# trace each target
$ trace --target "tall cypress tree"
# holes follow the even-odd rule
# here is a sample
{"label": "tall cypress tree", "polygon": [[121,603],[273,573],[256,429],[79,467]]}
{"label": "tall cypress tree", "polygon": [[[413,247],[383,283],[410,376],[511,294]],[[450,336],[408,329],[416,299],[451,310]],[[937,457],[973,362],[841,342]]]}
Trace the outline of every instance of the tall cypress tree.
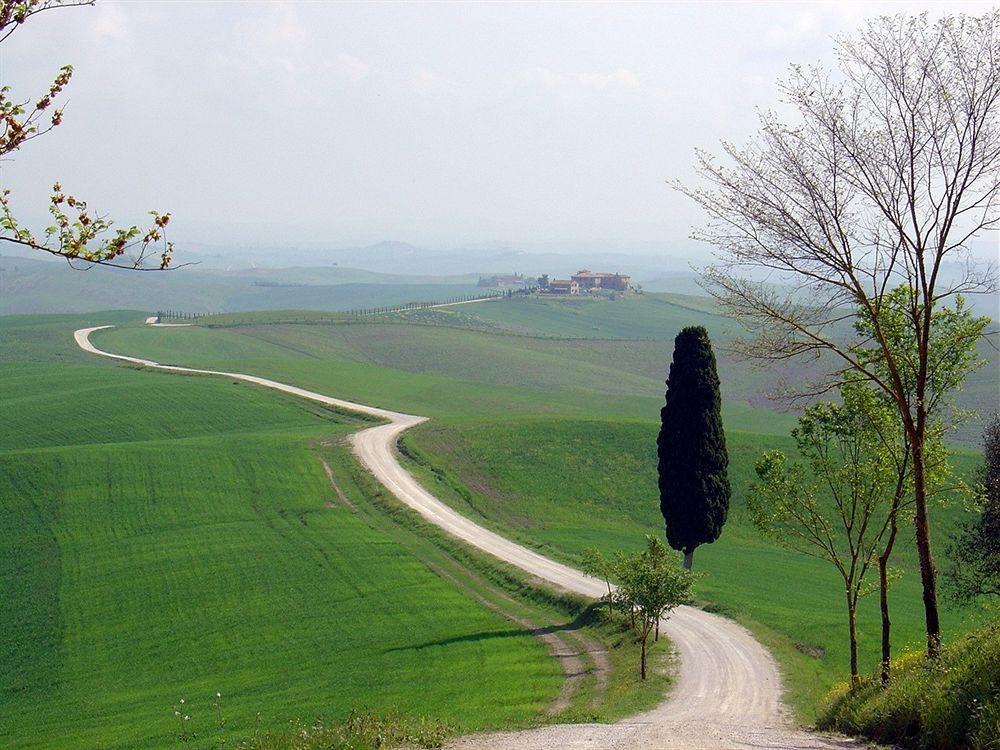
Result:
{"label": "tall cypress tree", "polygon": [[720,535],[727,516],[730,497],[730,486],[727,474],[728,458],[721,418],[721,399],[715,357],[705,327],[686,327],[677,335],[667,381],[666,402],[661,411],[661,428],[658,439],[660,508],[666,524],[666,538],[671,547],[684,553],[684,566],[691,569],[695,547],[714,542]]}

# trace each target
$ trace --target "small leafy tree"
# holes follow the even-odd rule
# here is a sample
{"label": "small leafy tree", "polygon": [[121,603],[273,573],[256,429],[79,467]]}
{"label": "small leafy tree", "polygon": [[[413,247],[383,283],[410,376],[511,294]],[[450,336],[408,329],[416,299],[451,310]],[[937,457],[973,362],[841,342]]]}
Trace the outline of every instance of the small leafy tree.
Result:
{"label": "small leafy tree", "polygon": [[582,563],[583,571],[587,574],[599,578],[604,581],[607,588],[607,593],[603,598],[608,605],[609,613],[613,615],[615,600],[612,580],[615,576],[613,560],[607,558],[596,548],[590,548],[584,552]]}
{"label": "small leafy tree", "polygon": [[[75,261],[141,271],[168,269],[172,259],[173,246],[165,237],[171,214],[152,211],[150,226],[144,230],[137,226],[116,228],[112,219],[94,213],[83,200],[65,192],[60,184],[56,182],[49,199],[49,211],[52,223],[39,234],[19,222],[10,204],[10,190],[0,190],[0,241],[65,258],[72,266]],[[35,99],[15,98],[9,86],[0,85],[0,158],[16,152],[25,144],[63,124],[63,111],[56,103],[70,82],[73,72],[72,65],[63,65],[58,71],[47,91]],[[93,4],[93,0],[0,0],[0,45],[31,18],[47,10]]]}
{"label": "small leafy tree", "polygon": [[879,407],[876,393],[863,382],[853,381],[841,387],[842,404],[821,403],[807,409],[792,433],[801,460],[791,461],[780,451],[767,452],[755,466],[759,481],[752,489],[747,503],[755,526],[786,547],[831,563],[842,579],[847,614],[852,682],[858,679],[856,612],[866,577],[898,509],[902,492],[892,447],[885,443],[882,433],[891,434],[893,413]]}
{"label": "small leafy tree", "polygon": [[640,660],[640,676],[644,681],[647,677],[647,647],[649,635],[654,628],[658,631],[660,621],[678,606],[689,601],[693,579],[690,572],[677,566],[662,541],[651,535],[647,537],[647,549],[637,554],[622,557],[618,570],[619,586],[619,597],[636,611],[641,653]]}
{"label": "small leafy tree", "polygon": [[[605,578],[608,583],[609,593],[606,598],[611,608],[617,607],[622,611],[628,611],[640,641],[640,678],[647,679],[647,656],[649,635],[655,632],[658,638],[660,621],[678,606],[689,601],[694,577],[690,572],[677,566],[663,542],[655,536],[648,535],[646,549],[634,554],[618,552],[606,559],[599,551],[592,550],[587,553],[588,570]],[[618,582],[616,586],[612,586],[611,580]]]}
{"label": "small leafy tree", "polygon": [[958,601],[968,603],[979,597],[1000,597],[1000,414],[994,413],[987,422],[984,432],[984,464],[981,470],[977,487],[981,505],[980,511],[973,521],[966,524],[950,548],[952,565],[946,572],[949,593]]}
{"label": "small leafy tree", "polygon": [[657,440],[660,505],[666,528],[666,537],[670,546],[684,553],[684,568],[691,569],[695,549],[700,545],[714,542],[720,535],[727,516],[731,491],[727,473],[728,457],[721,417],[721,400],[715,356],[706,329],[699,327],[686,327],[677,335],[667,381],[666,402],[661,411],[661,429]]}

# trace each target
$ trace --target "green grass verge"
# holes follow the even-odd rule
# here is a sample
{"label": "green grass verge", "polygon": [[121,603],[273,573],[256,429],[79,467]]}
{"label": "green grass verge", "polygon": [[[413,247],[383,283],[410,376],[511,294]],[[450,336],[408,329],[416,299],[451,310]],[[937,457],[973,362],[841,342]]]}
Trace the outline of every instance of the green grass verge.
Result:
{"label": "green grass verge", "polygon": [[861,685],[853,689],[847,684],[837,688],[821,711],[819,725],[823,728],[866,737],[880,743],[920,749],[960,750],[966,748],[988,749],[1000,747],[1000,621],[945,646],[939,661],[929,663],[923,652],[912,653],[893,661],[891,682],[883,687],[877,675],[864,678]]}
{"label": "green grass verge", "polygon": [[[546,628],[565,636],[571,648],[578,647],[588,675],[577,688],[571,703],[558,713],[535,717],[532,722],[612,722],[652,707],[662,699],[671,684],[670,649],[666,638],[649,646],[653,674],[645,681],[638,679],[639,654],[636,636],[624,620],[608,617],[604,607],[577,596],[558,591],[518,569],[453,538],[398,501],[353,461],[343,447],[328,454],[330,465],[349,473],[362,498],[355,508],[380,530],[395,537],[413,555],[466,590],[489,601],[491,606],[514,618],[530,620],[535,628]],[[586,653],[597,644],[600,658]]]}

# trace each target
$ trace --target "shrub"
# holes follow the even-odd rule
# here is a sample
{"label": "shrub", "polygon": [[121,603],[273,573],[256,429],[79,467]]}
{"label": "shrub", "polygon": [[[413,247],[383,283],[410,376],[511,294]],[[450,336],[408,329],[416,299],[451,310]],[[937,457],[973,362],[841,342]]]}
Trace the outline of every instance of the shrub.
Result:
{"label": "shrub", "polygon": [[833,692],[820,714],[819,727],[867,737],[877,742],[890,743],[921,750],[979,749],[1000,748],[1000,622],[993,623],[945,647],[938,661],[928,660],[921,654],[909,654],[893,662],[893,680],[884,688],[876,674],[865,677],[855,689],[844,684]]}

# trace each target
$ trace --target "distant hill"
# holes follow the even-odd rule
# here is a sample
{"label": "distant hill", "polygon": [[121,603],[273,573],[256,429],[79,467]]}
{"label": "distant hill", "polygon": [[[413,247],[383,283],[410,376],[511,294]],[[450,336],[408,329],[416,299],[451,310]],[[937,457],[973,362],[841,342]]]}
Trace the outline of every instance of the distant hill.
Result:
{"label": "distant hill", "polygon": [[190,312],[234,312],[258,309],[286,309],[290,307],[333,311],[417,301],[437,300],[477,292],[478,275],[423,276],[398,273],[388,274],[339,266],[225,270],[193,266],[162,273],[141,273],[96,267],[85,270],[72,270],[64,262],[0,255],[0,315],[23,313],[85,313],[111,308],[148,310],[169,309]]}

